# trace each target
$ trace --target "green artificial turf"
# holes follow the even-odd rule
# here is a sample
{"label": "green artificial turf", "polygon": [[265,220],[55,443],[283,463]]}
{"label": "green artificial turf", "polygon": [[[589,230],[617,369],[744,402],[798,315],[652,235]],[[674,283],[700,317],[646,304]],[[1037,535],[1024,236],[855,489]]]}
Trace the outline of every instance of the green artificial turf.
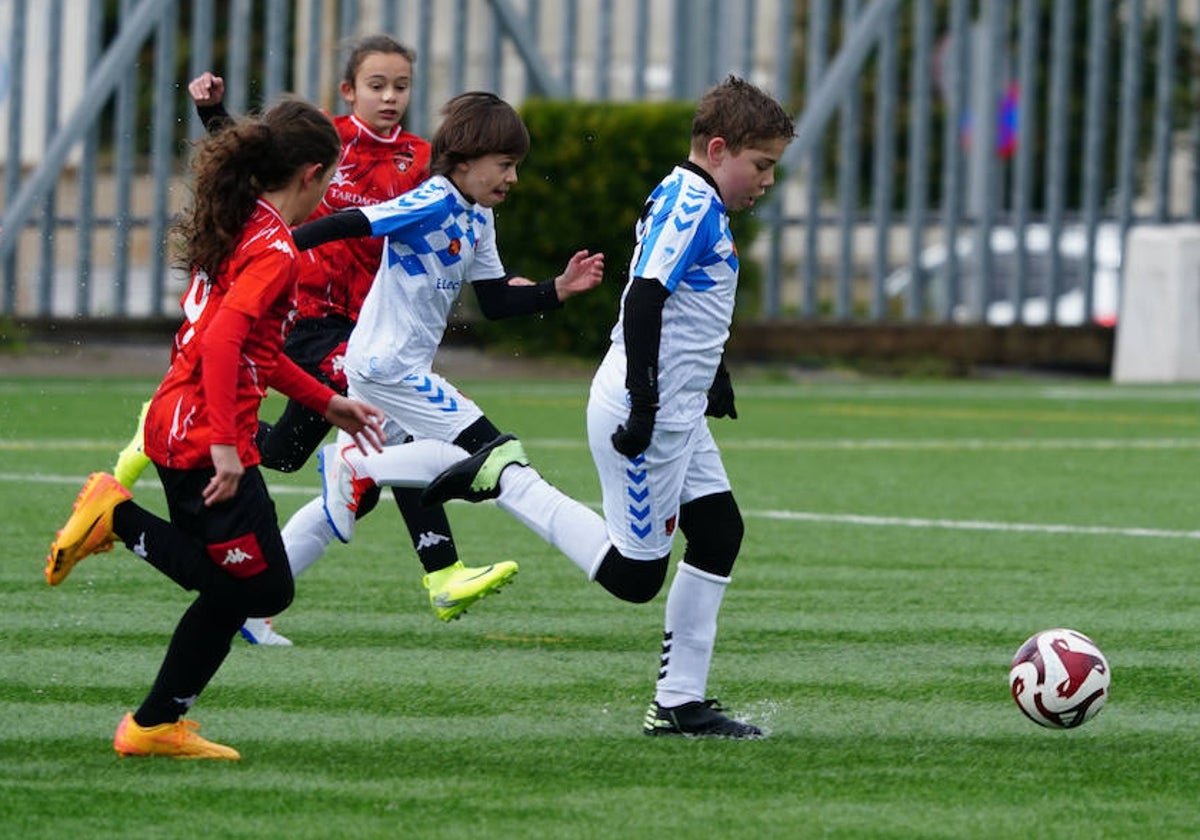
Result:
{"label": "green artificial turf", "polygon": [[[118,719],[143,699],[188,596],[124,548],[86,560],[55,590],[41,576],[46,549],[88,471],[109,468],[153,382],[14,379],[0,385],[0,826],[9,838],[442,838],[1186,838],[1200,833],[1200,518],[1197,488],[1200,425],[1195,388],[1131,388],[1084,380],[925,382],[857,380],[798,382],[749,377],[737,382],[739,420],[712,421],[746,521],[746,539],[724,602],[709,689],[736,713],[770,732],[757,743],[643,737],[639,729],[657,671],[665,592],[645,606],[619,603],[493,504],[450,506],[456,543],[467,564],[512,558],[522,565],[514,585],[449,625],[433,618],[406,531],[393,509],[384,504],[297,582],[297,600],[276,624],[297,646],[256,649],[240,641],[192,713],[206,735],[241,750],[240,763],[117,758],[110,743]],[[1064,626],[1087,633],[1105,650],[1113,672],[1111,701],[1096,719],[1075,731],[1042,730],[1021,715],[1008,693],[1008,665],[1019,644],[1036,630]],[[461,382],[501,428],[520,434],[535,465],[560,488],[590,505],[600,500],[583,430],[587,382]],[[320,491],[315,465],[295,475],[267,474],[282,518]],[[161,491],[151,473],[135,487],[140,501],[162,513]]]}

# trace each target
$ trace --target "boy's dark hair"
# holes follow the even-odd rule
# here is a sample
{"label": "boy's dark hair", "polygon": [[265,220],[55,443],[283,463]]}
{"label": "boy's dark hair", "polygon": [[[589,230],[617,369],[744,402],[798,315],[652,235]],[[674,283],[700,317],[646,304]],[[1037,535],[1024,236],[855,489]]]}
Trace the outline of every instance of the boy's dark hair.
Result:
{"label": "boy's dark hair", "polygon": [[194,198],[191,208],[183,214],[175,228],[182,245],[184,267],[201,269],[213,278],[231,253],[261,194],[284,187],[302,166],[314,163],[327,167],[335,166],[341,150],[340,138],[329,117],[313,105],[297,98],[287,96],[259,116],[250,116],[231,122],[228,127],[201,140],[192,165]]}
{"label": "boy's dark hair", "polygon": [[483,92],[467,92],[454,97],[442,108],[443,120],[431,142],[431,174],[448,175],[458,164],[491,154],[508,155],[522,160],[530,149],[530,140],[528,131],[518,114],[510,105],[494,94]]}
{"label": "boy's dark hair", "polygon": [[794,136],[795,129],[793,120],[776,100],[752,84],[731,74],[725,81],[708,91],[700,100],[692,123],[691,144],[693,151],[701,152],[714,137],[723,137],[729,150],[735,154],[746,148],[755,148],[768,141],[782,139],[790,141]]}
{"label": "boy's dark hair", "polygon": [[366,36],[352,43],[343,75],[343,81],[352,86],[356,85],[356,75],[362,64],[369,55],[377,53],[401,55],[408,60],[411,65],[415,65],[417,57],[416,51],[408,46],[400,43],[390,36],[385,34],[376,34]]}

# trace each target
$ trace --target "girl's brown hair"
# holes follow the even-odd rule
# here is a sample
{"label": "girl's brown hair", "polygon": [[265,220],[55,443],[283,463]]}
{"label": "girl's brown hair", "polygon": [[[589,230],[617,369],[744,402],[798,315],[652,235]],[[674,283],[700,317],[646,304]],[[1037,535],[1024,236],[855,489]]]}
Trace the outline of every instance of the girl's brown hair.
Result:
{"label": "girl's brown hair", "polygon": [[245,117],[201,141],[193,163],[193,204],[176,226],[185,267],[199,269],[214,277],[231,253],[244,226],[254,210],[258,197],[264,192],[284,187],[302,166],[316,162],[328,168],[337,162],[340,151],[340,139],[330,119],[316,107],[300,99],[286,98],[259,116]]}
{"label": "girl's brown hair", "polygon": [[363,37],[352,44],[343,75],[343,81],[353,87],[356,83],[356,75],[367,56],[377,53],[402,55],[411,65],[415,65],[417,57],[416,51],[407,45],[402,44],[386,34],[375,34]]}

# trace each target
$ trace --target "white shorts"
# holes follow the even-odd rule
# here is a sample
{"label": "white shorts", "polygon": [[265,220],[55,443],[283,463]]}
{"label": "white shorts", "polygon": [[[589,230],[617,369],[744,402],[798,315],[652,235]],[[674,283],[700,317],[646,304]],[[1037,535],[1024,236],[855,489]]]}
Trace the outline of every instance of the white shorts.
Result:
{"label": "white shorts", "polygon": [[384,431],[388,445],[405,442],[410,436],[415,439],[430,439],[452,442],[467,428],[483,416],[482,410],[447,380],[433,372],[410,376],[397,383],[381,383],[361,378],[347,370],[348,396],[374,405],[385,413]]}
{"label": "white shorts", "polygon": [[594,398],[589,400],[587,415],[589,444],[601,484],[604,514],[610,540],[620,553],[629,559],[652,560],[669,555],[677,525],[680,506],[695,499],[731,490],[718,448],[704,416],[699,417],[692,428],[684,430],[655,429],[650,446],[638,459],[630,459],[613,449],[611,437],[616,428],[627,420],[627,411],[615,411]]}

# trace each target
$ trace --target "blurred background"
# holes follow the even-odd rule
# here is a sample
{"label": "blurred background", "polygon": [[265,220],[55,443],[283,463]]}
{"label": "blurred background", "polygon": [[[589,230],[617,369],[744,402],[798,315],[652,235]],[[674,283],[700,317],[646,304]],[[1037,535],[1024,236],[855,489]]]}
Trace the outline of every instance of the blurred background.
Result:
{"label": "blurred background", "polygon": [[[360,35],[384,31],[417,49],[414,92],[404,127],[428,137],[437,127],[440,104],[465,89],[492,90],[522,109],[535,137],[521,185],[539,180],[562,192],[566,179],[541,174],[538,149],[573,144],[587,147],[574,166],[586,176],[570,200],[613,204],[613,236],[631,243],[632,231],[619,213],[635,212],[662,172],[626,188],[607,175],[624,164],[605,155],[621,146],[578,126],[572,113],[538,120],[545,103],[570,103],[594,119],[636,105],[689,110],[703,90],[733,72],[767,89],[797,116],[797,132],[768,200],[756,207],[739,240],[747,286],[731,351],[746,358],[943,356],[961,363],[1044,364],[1107,372],[1111,366],[1131,231],[1142,225],[1185,229],[1200,219],[1197,0],[810,0],[82,0],[0,0],[0,166],[4,170],[0,227],[0,330],[8,337],[95,331],[111,335],[170,334],[184,280],[166,244],[172,218],[186,202],[189,142],[204,134],[185,89],[189,79],[208,68],[226,78],[228,110],[245,114],[288,90],[343,113],[337,89],[349,44]],[[647,157],[684,158],[687,123],[664,132]],[[515,206],[500,230],[531,227]],[[538,243],[515,239],[507,254],[535,251]],[[622,254],[609,254],[618,287]]]}

